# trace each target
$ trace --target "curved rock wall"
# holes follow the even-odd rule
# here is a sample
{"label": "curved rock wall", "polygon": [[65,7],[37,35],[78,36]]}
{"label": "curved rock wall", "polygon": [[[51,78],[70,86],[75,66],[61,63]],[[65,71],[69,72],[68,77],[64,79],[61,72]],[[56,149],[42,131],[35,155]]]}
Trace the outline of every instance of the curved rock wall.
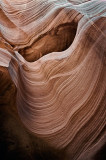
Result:
{"label": "curved rock wall", "polygon": [[22,121],[27,128],[37,136],[42,138],[53,147],[57,149],[64,149],[66,154],[67,159],[85,159],[83,157],[93,150],[98,150],[98,146],[104,143],[105,135],[106,113],[106,53],[105,55],[106,47],[106,34],[105,36],[106,28],[106,14],[105,10],[106,2],[102,0],[94,0],[89,1],[85,0],[81,1],[55,0],[32,1],[28,0],[3,0],[0,4],[0,12],[1,16],[0,25],[1,32],[0,47],[0,65],[3,66],[8,67],[9,73],[17,88],[17,108]]}

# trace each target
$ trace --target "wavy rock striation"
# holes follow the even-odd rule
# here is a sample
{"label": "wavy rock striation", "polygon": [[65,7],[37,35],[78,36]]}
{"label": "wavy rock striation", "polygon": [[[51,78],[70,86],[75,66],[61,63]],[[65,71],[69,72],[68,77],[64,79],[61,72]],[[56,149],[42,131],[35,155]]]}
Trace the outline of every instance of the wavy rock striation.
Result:
{"label": "wavy rock striation", "polygon": [[[4,0],[0,2],[0,13],[1,17],[0,24],[1,37],[0,42],[0,65],[8,68],[11,77],[17,88],[17,108],[22,121],[27,128],[37,136],[42,138],[55,148],[65,150],[66,156],[68,160],[83,159],[90,152],[96,151],[105,141],[106,108],[106,53],[105,55],[106,47],[105,43],[106,41],[106,18],[106,2],[102,0],[80,0],[73,1],[69,0],[43,0],[41,1],[37,0],[33,1],[27,0]],[[90,154],[90,155],[92,159],[92,154]]]}

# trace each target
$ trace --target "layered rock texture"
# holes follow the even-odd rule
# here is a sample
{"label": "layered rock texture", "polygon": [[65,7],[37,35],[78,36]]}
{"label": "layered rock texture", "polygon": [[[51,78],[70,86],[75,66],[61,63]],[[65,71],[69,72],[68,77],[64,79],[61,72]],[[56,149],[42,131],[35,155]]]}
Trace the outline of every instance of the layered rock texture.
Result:
{"label": "layered rock texture", "polygon": [[[13,127],[16,132],[14,132],[15,137],[19,135],[18,141],[21,147],[22,136],[23,134],[25,138],[22,146],[33,146],[29,152],[28,148],[21,151],[30,153],[27,157],[29,160],[34,158],[32,155],[36,146],[31,144],[36,144],[35,139],[40,139],[44,145],[45,143],[45,149],[42,150],[46,152],[49,146],[49,152],[54,156],[54,160],[85,160],[95,160],[105,158],[102,152],[104,149],[106,138],[106,132],[105,128],[106,122],[106,17],[106,1],[102,0],[13,0],[2,0],[0,3],[0,75],[0,88],[1,122],[5,114],[5,124],[3,120],[3,124],[4,128],[1,127],[1,131],[10,133],[8,129],[9,124],[13,126],[18,125],[18,127]],[[10,124],[6,122],[6,117],[10,120]],[[34,159],[37,159],[38,151]],[[14,150],[11,146],[9,150]],[[102,156],[99,155],[101,149]],[[10,143],[14,144],[14,140]],[[11,123],[13,118],[14,123]],[[39,145],[42,149],[42,144]],[[41,156],[40,159],[45,158]],[[24,156],[23,159],[27,160]]]}

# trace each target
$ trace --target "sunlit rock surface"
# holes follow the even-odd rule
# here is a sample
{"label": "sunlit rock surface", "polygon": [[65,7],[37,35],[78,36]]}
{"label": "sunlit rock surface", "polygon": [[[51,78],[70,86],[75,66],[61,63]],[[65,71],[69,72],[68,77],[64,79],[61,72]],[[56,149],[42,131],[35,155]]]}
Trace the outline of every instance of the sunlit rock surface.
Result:
{"label": "sunlit rock surface", "polygon": [[105,152],[106,132],[105,128],[106,122],[106,17],[106,1],[102,0],[59,0],[37,0],[33,1],[29,0],[2,0],[0,3],[0,82],[0,121],[1,125],[0,130],[0,144],[1,156],[3,159],[17,159],[34,160],[38,159],[53,160],[99,160],[105,159]]}

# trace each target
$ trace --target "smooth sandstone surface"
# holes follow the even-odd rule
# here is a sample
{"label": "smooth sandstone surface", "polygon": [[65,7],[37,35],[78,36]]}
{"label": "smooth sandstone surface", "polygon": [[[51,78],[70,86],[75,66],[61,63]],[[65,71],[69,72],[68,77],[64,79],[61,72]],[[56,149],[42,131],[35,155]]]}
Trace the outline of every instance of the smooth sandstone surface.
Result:
{"label": "smooth sandstone surface", "polygon": [[[104,159],[104,150],[106,139],[106,131],[105,127],[106,123],[106,1],[100,0],[34,0],[2,0],[0,3],[0,81],[0,122],[2,123],[1,134],[2,143],[4,142],[2,137],[6,138],[6,133],[8,133],[7,143],[10,140],[10,147],[8,150],[9,154],[5,159],[12,159],[10,154],[16,155],[18,150],[19,150],[20,155],[25,153],[25,155],[17,159],[35,159],[74,160],[93,160]],[[42,147],[43,143],[45,147]]]}

